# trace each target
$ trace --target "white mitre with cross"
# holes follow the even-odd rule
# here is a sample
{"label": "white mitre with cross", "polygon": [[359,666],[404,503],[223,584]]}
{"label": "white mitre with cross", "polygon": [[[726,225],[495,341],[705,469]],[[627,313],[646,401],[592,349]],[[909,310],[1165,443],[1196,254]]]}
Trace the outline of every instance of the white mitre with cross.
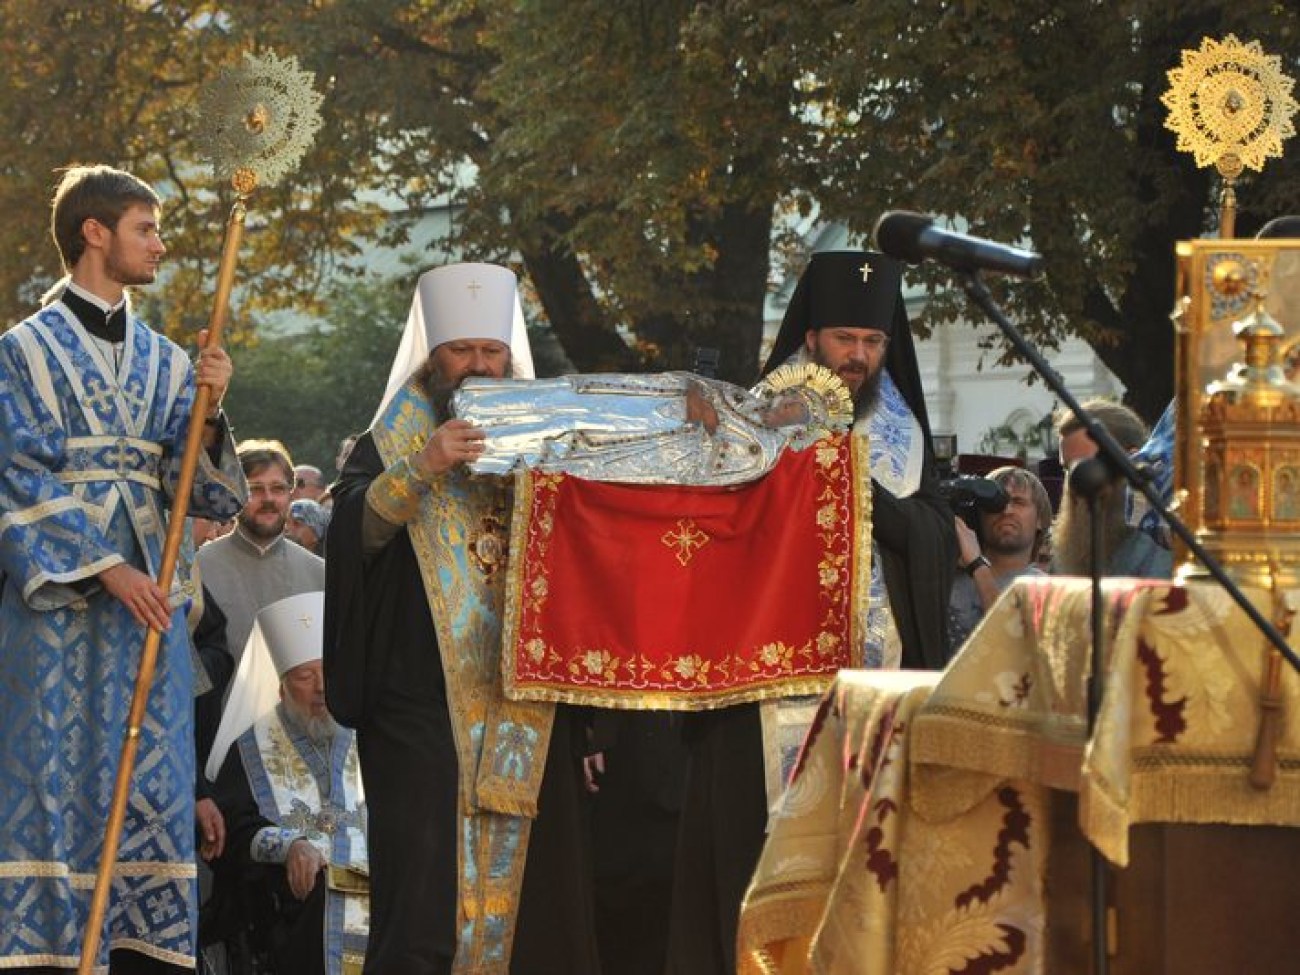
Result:
{"label": "white mitre with cross", "polygon": [[324,592],[314,591],[291,596],[271,604],[259,611],[232,683],[230,692],[205,770],[209,780],[215,781],[231,745],[263,716],[274,708],[279,700],[280,679],[298,665],[322,659]]}
{"label": "white mitre with cross", "polygon": [[424,273],[419,279],[406,324],[375,419],[379,418],[392,397],[438,345],[460,339],[494,339],[510,345],[513,377],[532,378],[535,373],[521,304],[518,297],[516,276],[508,268],[488,263],[458,263],[435,268]]}

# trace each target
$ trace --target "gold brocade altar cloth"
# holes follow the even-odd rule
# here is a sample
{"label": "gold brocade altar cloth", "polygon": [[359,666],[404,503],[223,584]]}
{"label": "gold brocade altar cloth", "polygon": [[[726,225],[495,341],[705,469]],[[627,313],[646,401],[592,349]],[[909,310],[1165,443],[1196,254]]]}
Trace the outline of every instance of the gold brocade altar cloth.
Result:
{"label": "gold brocade altar cloth", "polygon": [[[1300,825],[1300,678],[1287,667],[1281,682],[1284,722],[1277,744],[1278,774],[1272,789],[1258,792],[1247,781],[1260,721],[1259,703],[1269,644],[1220,586],[1116,579],[1103,582],[1108,652],[1103,702],[1091,742],[1086,734],[1086,685],[1090,656],[1090,588],[1087,579],[1041,577],[1019,580],[995,606],[949,668],[915,724],[911,756],[912,764],[939,766],[943,775],[918,776],[912,804],[932,818],[955,814],[997,780],[1012,778],[1080,793],[1081,826],[1086,836],[1116,865],[1128,863],[1127,827],[1142,822]],[[1270,596],[1262,590],[1247,590],[1252,602],[1268,617]]]}
{"label": "gold brocade altar cloth", "polygon": [[[1084,579],[1036,577],[1015,581],[943,674],[843,671],[821,705],[783,804],[771,822],[769,836],[742,911],[739,934],[741,972],[895,973],[992,972],[1043,975],[1047,970],[1048,788],[1078,791],[1081,831],[1115,864],[1128,862],[1128,826],[1142,822],[1300,825],[1300,677],[1285,669],[1276,781],[1269,791],[1257,791],[1247,782],[1258,728],[1267,643],[1219,586],[1116,579],[1104,583],[1108,652],[1103,705],[1091,742],[1086,733],[1086,685],[1090,654],[1089,583]],[[1247,593],[1267,613],[1267,592]]]}

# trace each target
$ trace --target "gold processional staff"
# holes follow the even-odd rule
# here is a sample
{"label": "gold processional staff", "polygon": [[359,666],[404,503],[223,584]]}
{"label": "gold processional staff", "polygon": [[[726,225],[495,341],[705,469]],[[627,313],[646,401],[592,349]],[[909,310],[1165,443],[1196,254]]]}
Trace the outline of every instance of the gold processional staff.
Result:
{"label": "gold processional staff", "polygon": [[[1181,66],[1168,71],[1170,87],[1161,100],[1169,112],[1165,125],[1177,135],[1177,150],[1192,153],[1199,168],[1215,166],[1223,181],[1219,204],[1219,238],[1230,239],[1235,236],[1236,197],[1233,184],[1247,167],[1259,172],[1268,158],[1281,158],[1283,142],[1296,133],[1292,118],[1298,107],[1292,95],[1294,81],[1283,72],[1281,59],[1265,52],[1257,41],[1243,43],[1231,34],[1220,41],[1204,37],[1198,50],[1183,50]],[[1266,640],[1267,656],[1260,696],[1261,717],[1249,780],[1256,789],[1270,789],[1276,774],[1276,742],[1282,728],[1281,653]],[[1289,632],[1295,611],[1278,584],[1277,558],[1272,555],[1268,574],[1272,600],[1271,622],[1282,633]],[[1199,428],[1185,412],[1179,418],[1179,452],[1184,457],[1201,446],[1187,441]],[[1216,286],[1227,287],[1225,283],[1216,272]],[[1237,276],[1245,280],[1244,270]]]}
{"label": "gold processional staff", "polygon": [[1177,135],[1177,150],[1193,154],[1197,167],[1215,166],[1223,181],[1220,203],[1220,238],[1228,239],[1235,236],[1236,197],[1233,185],[1246,168],[1261,171],[1266,159],[1282,157],[1282,142],[1296,132],[1291,118],[1297,107],[1291,96],[1293,80],[1283,73],[1280,58],[1265,53],[1257,40],[1245,44],[1230,34],[1221,41],[1203,37],[1200,49],[1182,51],[1182,65],[1167,72],[1170,88],[1160,99],[1169,112],[1165,126]]}
{"label": "gold processional staff", "polygon": [[[311,74],[300,69],[294,56],[282,60],[269,52],[259,56],[246,54],[239,66],[227,71],[202,91],[199,101],[201,141],[219,179],[229,179],[236,196],[226,227],[215,297],[208,325],[207,343],[220,343],[228,314],[238,251],[242,238],[248,198],[259,185],[271,185],[295,167],[311,144],[321,124],[319,110],[322,98],[313,87]],[[146,636],[128,717],[78,969],[79,975],[90,975],[99,949],[110,884],[114,872],[142,724],[156,665],[161,632],[151,627]],[[210,396],[209,387],[199,385],[196,392],[157,583],[164,592],[170,592],[181,545]]]}

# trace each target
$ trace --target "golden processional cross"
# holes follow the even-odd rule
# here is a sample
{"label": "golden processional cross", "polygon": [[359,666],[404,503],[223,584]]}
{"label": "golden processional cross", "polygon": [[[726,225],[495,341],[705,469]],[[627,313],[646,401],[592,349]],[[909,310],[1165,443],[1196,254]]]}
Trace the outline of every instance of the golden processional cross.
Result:
{"label": "golden processional cross", "polygon": [[1220,41],[1204,37],[1200,49],[1182,51],[1182,65],[1167,72],[1170,88],[1160,99],[1170,113],[1164,125],[1177,135],[1177,150],[1192,153],[1198,167],[1215,166],[1224,182],[1220,202],[1220,238],[1228,239],[1235,235],[1236,196],[1233,185],[1245,169],[1261,170],[1267,158],[1282,156],[1282,143],[1296,132],[1292,119],[1298,108],[1292,94],[1294,80],[1283,73],[1281,58],[1265,53],[1258,41],[1243,43],[1231,34]]}

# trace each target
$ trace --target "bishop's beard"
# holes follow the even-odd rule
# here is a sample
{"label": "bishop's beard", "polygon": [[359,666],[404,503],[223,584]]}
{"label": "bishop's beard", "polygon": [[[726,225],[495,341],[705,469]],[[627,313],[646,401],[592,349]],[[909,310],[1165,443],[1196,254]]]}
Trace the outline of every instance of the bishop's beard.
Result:
{"label": "bishop's beard", "polygon": [[339,727],[332,715],[327,712],[323,715],[317,716],[302,708],[286,695],[282,703],[285,716],[288,723],[301,732],[315,744],[323,746],[332,741]]}
{"label": "bishop's beard", "polygon": [[855,419],[860,419],[870,413],[879,401],[884,368],[882,364],[877,370],[866,378],[854,398],[854,413]]}
{"label": "bishop's beard", "polygon": [[[1067,483],[1066,490],[1052,528],[1052,566],[1054,574],[1067,575],[1086,575],[1090,573],[1091,558],[1090,519],[1086,500],[1074,494]],[[1104,555],[1108,560],[1123,541],[1129,530],[1125,516],[1126,496],[1123,484],[1114,484],[1102,500],[1101,514],[1103,521],[1102,538]]]}

